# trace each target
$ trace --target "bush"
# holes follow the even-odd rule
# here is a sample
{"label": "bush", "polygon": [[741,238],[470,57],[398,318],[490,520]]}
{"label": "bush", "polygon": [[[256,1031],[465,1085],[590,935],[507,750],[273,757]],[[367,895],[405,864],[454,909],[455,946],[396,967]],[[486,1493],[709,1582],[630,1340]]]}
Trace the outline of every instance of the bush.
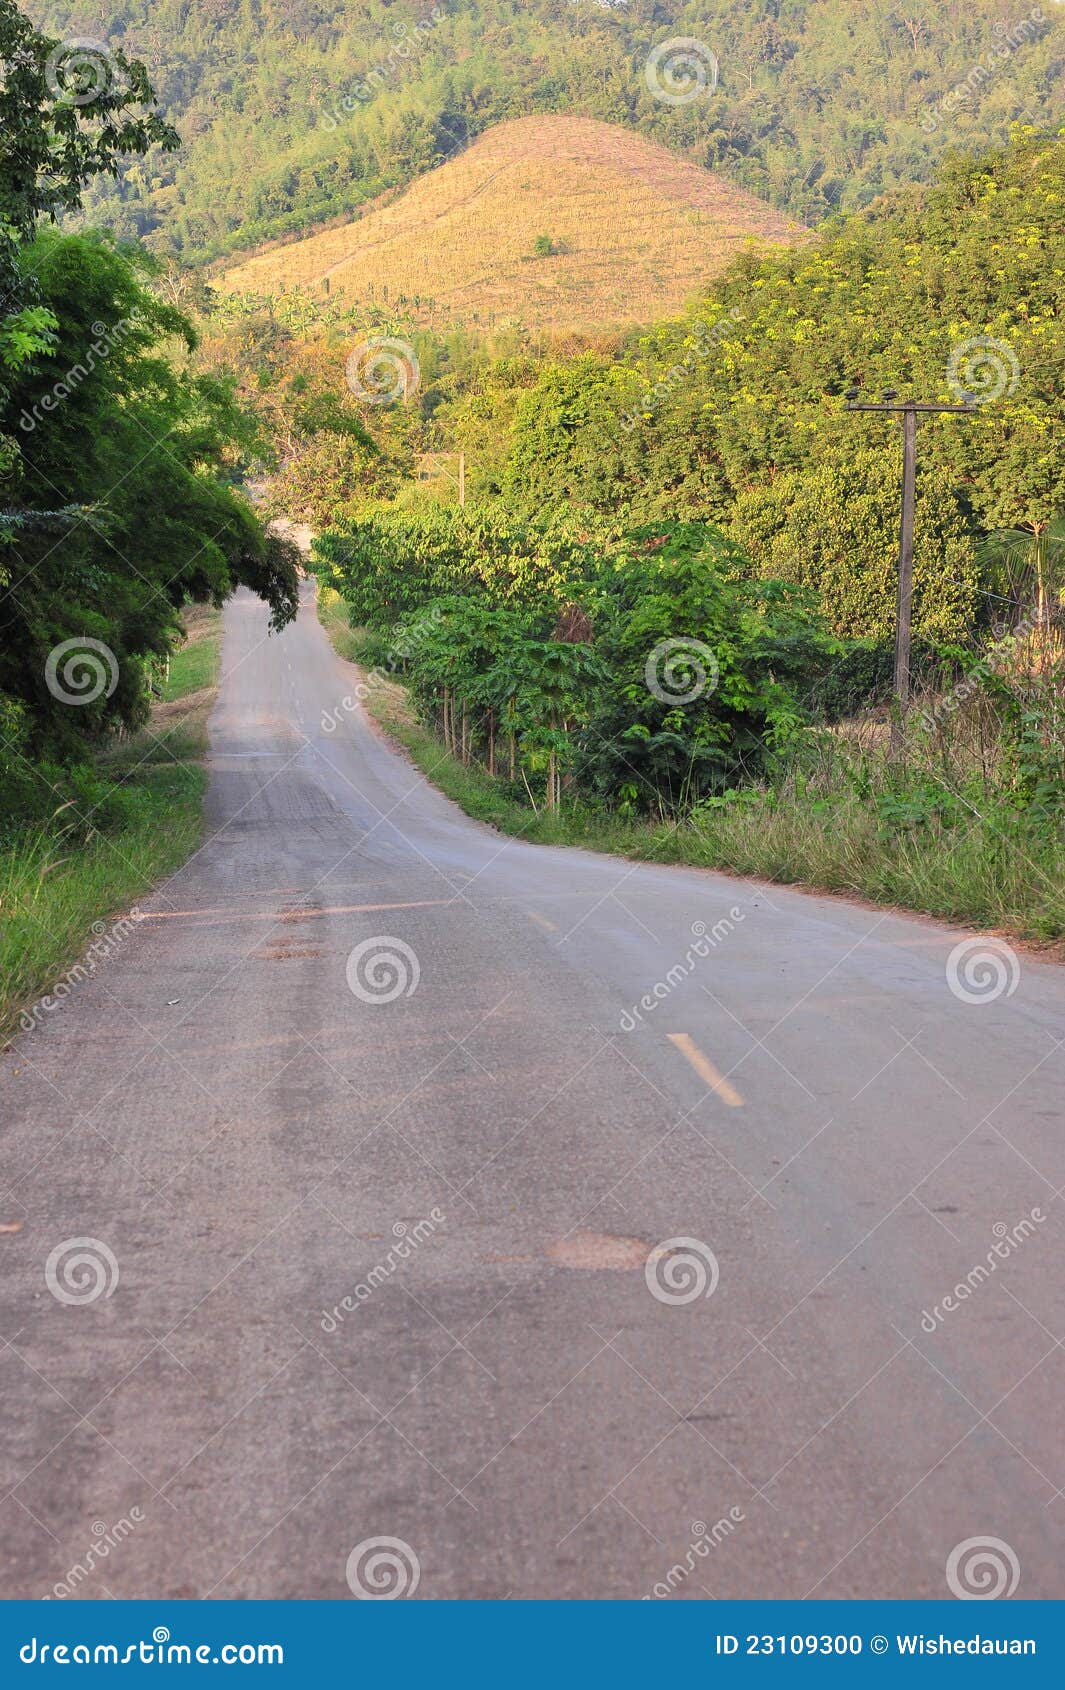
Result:
{"label": "bush", "polygon": [[581,742],[578,777],[593,792],[639,809],[667,812],[762,773],[770,759],[811,715],[803,700],[825,674],[839,647],[828,635],[811,596],[781,583],[737,579],[742,555],[724,535],[701,524],[664,524],[637,531],[620,547],[603,579],[595,645],[603,674]]}

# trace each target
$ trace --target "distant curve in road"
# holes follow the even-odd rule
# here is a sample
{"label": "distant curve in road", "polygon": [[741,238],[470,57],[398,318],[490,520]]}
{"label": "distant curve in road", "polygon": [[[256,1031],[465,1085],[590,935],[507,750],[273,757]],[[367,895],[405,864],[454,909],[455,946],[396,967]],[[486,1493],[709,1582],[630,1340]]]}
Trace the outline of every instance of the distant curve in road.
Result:
{"label": "distant curve in road", "polygon": [[[1061,1282],[1065,975],[1026,956],[981,988],[947,926],[717,875],[528,845],[469,821],[345,704],[354,682],[319,628],[308,583],[296,624],[268,637],[266,607],[243,590],[228,605],[204,844],[99,970],[2,1057],[2,1222],[23,1225],[1,1239],[0,1372],[5,1408],[0,1479],[0,1559],[5,1596],[342,1598],[376,1575],[415,1598],[943,1597],[952,1550],[975,1537],[1001,1540],[1004,1586],[1026,1597],[1059,1597],[1065,1472],[1060,1436],[1065,1300]],[[388,1567],[365,1544],[398,1539]]]}

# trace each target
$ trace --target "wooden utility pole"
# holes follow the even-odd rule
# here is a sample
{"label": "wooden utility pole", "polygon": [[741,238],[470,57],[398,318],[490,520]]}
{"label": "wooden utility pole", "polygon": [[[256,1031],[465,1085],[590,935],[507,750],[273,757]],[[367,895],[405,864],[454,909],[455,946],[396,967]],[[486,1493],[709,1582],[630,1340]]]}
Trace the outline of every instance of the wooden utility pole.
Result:
{"label": "wooden utility pole", "polygon": [[894,672],[894,687],[900,726],[909,708],[912,640],[912,595],[917,419],[916,411],[911,404],[902,414],[903,452],[902,491]]}
{"label": "wooden utility pole", "polygon": [[[426,452],[420,455],[419,463],[420,467],[431,463],[442,468],[443,474],[453,481],[457,482],[458,500],[460,507],[464,507],[466,503],[466,456],[464,451],[452,452]],[[439,463],[441,459],[457,458],[457,475]],[[428,474],[424,473],[423,478],[428,479]]]}
{"label": "wooden utility pole", "polygon": [[944,413],[973,415],[977,400],[965,394],[965,404],[943,405],[909,400],[898,402],[896,389],[884,389],[881,402],[860,402],[860,389],[852,388],[846,394],[848,412],[866,411],[900,414],[903,443],[902,486],[893,692],[897,709],[892,724],[892,752],[898,754],[904,745],[906,715],[909,709],[911,685],[912,606],[917,428],[919,415]]}

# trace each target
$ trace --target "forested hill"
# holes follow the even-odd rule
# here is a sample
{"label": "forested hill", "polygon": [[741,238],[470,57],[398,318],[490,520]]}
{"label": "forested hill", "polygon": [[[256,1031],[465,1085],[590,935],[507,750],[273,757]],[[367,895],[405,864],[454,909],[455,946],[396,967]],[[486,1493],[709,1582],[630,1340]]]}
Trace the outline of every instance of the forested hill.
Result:
{"label": "forested hill", "polygon": [[[793,217],[814,223],[831,210],[854,210],[894,183],[928,178],[943,151],[1001,141],[1015,120],[1044,124],[1060,113],[1065,72],[1065,8],[1013,0],[923,0],[920,8],[862,0],[430,0],[111,0],[90,14],[81,0],[31,0],[30,13],[59,37],[95,37],[148,61],[164,109],[183,137],[180,154],[155,154],[127,166],[117,191],[100,181],[87,198],[88,217],[192,256],[210,256],[337,216],[453,155],[491,124],[535,111],[565,111],[632,126],[696,163],[720,170]],[[708,86],[686,99],[675,45],[677,37],[692,38]],[[657,71],[647,56],[670,43]]]}

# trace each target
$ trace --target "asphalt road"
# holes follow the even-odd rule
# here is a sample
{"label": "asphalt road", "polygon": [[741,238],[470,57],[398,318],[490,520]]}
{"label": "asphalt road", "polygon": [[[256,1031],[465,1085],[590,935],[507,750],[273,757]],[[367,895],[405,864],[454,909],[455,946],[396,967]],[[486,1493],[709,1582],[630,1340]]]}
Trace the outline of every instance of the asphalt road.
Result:
{"label": "asphalt road", "polygon": [[[719,876],[525,845],[468,821],[343,703],[354,682],[318,627],[308,589],[297,625],[268,639],[266,608],[243,591],[228,607],[205,844],[87,978],[2,1057],[3,1178],[0,1305],[0,1557],[5,1596],[335,1598],[374,1581],[417,1597],[943,1597],[967,1577],[1030,1598],[1062,1595],[1062,1225],[1065,974],[1026,956],[956,954],[965,933],[908,917]],[[393,1538],[392,1567],[361,1545]],[[992,1537],[986,1565],[958,1545]]]}

